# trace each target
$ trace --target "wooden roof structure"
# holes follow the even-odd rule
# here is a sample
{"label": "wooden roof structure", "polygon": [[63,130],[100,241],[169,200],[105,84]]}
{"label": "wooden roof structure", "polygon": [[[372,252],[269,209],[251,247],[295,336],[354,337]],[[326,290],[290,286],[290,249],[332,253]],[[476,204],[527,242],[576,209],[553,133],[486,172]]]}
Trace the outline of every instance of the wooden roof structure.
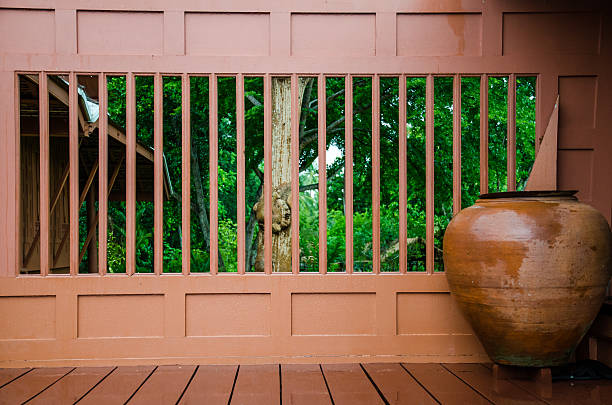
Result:
{"label": "wooden roof structure", "polygon": [[[97,89],[93,89],[88,77],[82,76],[79,79],[78,103],[79,139],[79,189],[84,190],[91,175],[96,172],[99,161],[99,155],[97,99]],[[115,181],[109,192],[109,200],[126,201],[126,175],[125,158],[127,137],[124,129],[109,120],[108,129],[108,141],[109,176],[113,175],[116,167]],[[60,76],[48,76],[49,106],[49,136],[68,138],[68,107],[69,101],[68,82]],[[38,100],[38,75],[22,75],[25,79],[20,81],[20,119],[22,136],[39,136]],[[136,141],[136,166],[137,170],[136,199],[140,201],[153,201],[153,179],[154,153],[153,148]],[[171,191],[169,177],[164,157],[164,198],[167,199]]]}

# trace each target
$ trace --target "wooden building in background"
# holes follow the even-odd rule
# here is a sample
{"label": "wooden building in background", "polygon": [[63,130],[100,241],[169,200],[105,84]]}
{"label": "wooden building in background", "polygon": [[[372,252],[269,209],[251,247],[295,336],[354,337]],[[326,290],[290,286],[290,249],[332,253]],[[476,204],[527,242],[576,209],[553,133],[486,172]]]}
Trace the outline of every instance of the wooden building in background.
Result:
{"label": "wooden building in background", "polygon": [[[51,273],[69,273],[69,140],[69,85],[67,76],[49,74],[47,86],[49,97],[49,179],[50,201],[49,230],[49,260]],[[40,247],[39,200],[40,180],[39,103],[39,80],[37,75],[21,75],[19,80],[21,144],[21,241],[23,255],[21,273],[38,273],[40,269]],[[97,80],[88,80],[89,76],[79,76],[78,106],[80,226],[82,230],[79,258],[81,262],[87,258],[87,270],[92,273],[97,272],[97,193],[99,157],[98,140],[98,124],[99,114]],[[125,163],[126,139],[125,130],[116,124],[108,123],[109,149],[109,200],[126,201],[126,178]],[[153,149],[137,142],[137,161],[138,177],[136,197],[138,201],[153,201]],[[164,182],[165,197],[168,191],[167,170]]]}

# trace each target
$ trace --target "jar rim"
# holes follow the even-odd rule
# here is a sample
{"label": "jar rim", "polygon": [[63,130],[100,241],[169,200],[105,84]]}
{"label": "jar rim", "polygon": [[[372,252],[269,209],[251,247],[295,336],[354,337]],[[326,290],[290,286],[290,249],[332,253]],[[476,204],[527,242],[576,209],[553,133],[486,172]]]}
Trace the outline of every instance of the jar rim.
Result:
{"label": "jar rim", "polygon": [[479,198],[482,199],[490,199],[513,198],[548,197],[565,197],[565,198],[574,196],[579,190],[539,190],[537,191],[521,191],[499,192],[481,194]]}

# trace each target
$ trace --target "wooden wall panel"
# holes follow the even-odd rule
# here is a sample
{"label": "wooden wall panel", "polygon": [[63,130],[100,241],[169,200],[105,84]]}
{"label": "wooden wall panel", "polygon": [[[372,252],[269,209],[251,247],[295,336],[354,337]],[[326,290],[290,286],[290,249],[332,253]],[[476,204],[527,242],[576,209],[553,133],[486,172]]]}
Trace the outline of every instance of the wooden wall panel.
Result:
{"label": "wooden wall panel", "polygon": [[482,23],[481,14],[473,13],[441,13],[437,14],[397,14],[397,55],[402,56],[480,56],[482,52],[481,39]]}
{"label": "wooden wall panel", "polygon": [[[14,321],[0,339],[0,366],[88,364],[313,362],[364,361],[479,362],[488,358],[452,303],[444,274],[394,275],[311,275],[95,276],[13,277],[18,266],[19,206],[15,199],[19,183],[19,147],[15,121],[15,72],[100,72],[254,74],[411,74],[519,74],[538,75],[538,135],[542,135],[559,90],[561,94],[559,187],[580,189],[579,197],[600,209],[610,221],[612,213],[610,110],[611,105],[612,17],[609,5],[597,1],[571,2],[420,0],[399,4],[396,0],[273,2],[266,0],[236,0],[206,4],[192,0],[177,0],[170,7],[164,0],[109,0],[102,11],[96,2],[41,0],[35,5],[49,10],[30,9],[19,0],[5,0],[0,11],[0,87],[7,96],[0,100],[0,144],[8,147],[7,159],[0,159],[0,191],[9,198],[0,199],[0,244],[6,251],[0,255],[0,301],[1,319]],[[14,304],[31,312],[37,318],[15,317]],[[237,31],[250,31],[212,37],[216,30]],[[22,33],[26,25],[36,25],[37,29]]]}
{"label": "wooden wall panel", "polygon": [[270,51],[270,17],[268,13],[185,13],[185,54],[190,55],[225,56],[229,55],[256,56],[268,56]]}
{"label": "wooden wall panel", "polygon": [[576,77],[559,77],[560,112],[559,127],[569,129],[590,129],[595,127],[595,119],[596,113],[595,109],[597,94],[597,76],[578,76]]}
{"label": "wooden wall panel", "polygon": [[53,339],[56,335],[56,317],[55,296],[21,296],[19,297],[0,297],[0,339]]}
{"label": "wooden wall panel", "polygon": [[558,145],[559,149],[589,149],[593,147],[593,138],[595,134],[596,111],[598,91],[598,78],[595,76],[563,76],[558,79],[559,97],[559,116]]}
{"label": "wooden wall panel", "polygon": [[3,52],[9,52],[30,54],[43,53],[51,53],[55,52],[55,33],[54,12],[50,10],[5,9],[0,9],[0,50]]}
{"label": "wooden wall panel", "polygon": [[473,331],[459,310],[456,304],[450,295],[442,293],[437,294],[425,293],[399,293],[397,296],[397,335],[426,334],[457,334],[472,335]]}
{"label": "wooden wall panel", "polygon": [[592,202],[593,173],[593,150],[589,149],[562,149],[558,151],[558,170],[557,174],[558,178],[557,183],[558,189],[563,190],[578,190],[577,196],[581,201],[589,203]]}
{"label": "wooden wall panel", "polygon": [[83,295],[78,297],[78,338],[125,337],[160,337],[164,335],[164,295],[140,295],[130,294],[128,295]]}
{"label": "wooden wall panel", "polygon": [[292,335],[375,335],[377,321],[376,319],[375,294],[369,293],[342,293],[310,294],[305,293],[301,294],[292,294],[292,316],[291,323]]}
{"label": "wooden wall panel", "polygon": [[[102,55],[112,54],[117,55],[159,55],[163,53],[163,13],[157,12],[136,12],[128,11],[124,12],[98,11],[81,11],[77,12],[78,50],[79,54]],[[137,35],[133,29],[138,29]]]}
{"label": "wooden wall panel", "polygon": [[344,56],[376,56],[376,14],[338,14],[306,13],[304,14],[292,14],[291,19],[291,54],[297,56],[329,56],[333,57]]}
{"label": "wooden wall panel", "polygon": [[503,51],[504,55],[572,54],[588,54],[593,55],[599,53],[599,41],[601,25],[600,21],[601,15],[595,12],[568,12],[564,13],[503,13]]}
{"label": "wooden wall panel", "polygon": [[251,294],[187,294],[185,299],[186,336],[269,336],[271,332],[271,309],[270,294]]}

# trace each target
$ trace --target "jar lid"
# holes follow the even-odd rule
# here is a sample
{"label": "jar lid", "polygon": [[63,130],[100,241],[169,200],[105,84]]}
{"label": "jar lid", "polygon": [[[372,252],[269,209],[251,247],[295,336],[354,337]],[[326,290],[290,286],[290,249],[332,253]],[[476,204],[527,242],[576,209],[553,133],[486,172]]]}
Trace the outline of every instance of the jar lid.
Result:
{"label": "jar lid", "polygon": [[571,197],[579,191],[577,190],[545,190],[543,191],[520,191],[500,192],[481,194],[479,198],[483,199],[516,198],[544,197]]}

